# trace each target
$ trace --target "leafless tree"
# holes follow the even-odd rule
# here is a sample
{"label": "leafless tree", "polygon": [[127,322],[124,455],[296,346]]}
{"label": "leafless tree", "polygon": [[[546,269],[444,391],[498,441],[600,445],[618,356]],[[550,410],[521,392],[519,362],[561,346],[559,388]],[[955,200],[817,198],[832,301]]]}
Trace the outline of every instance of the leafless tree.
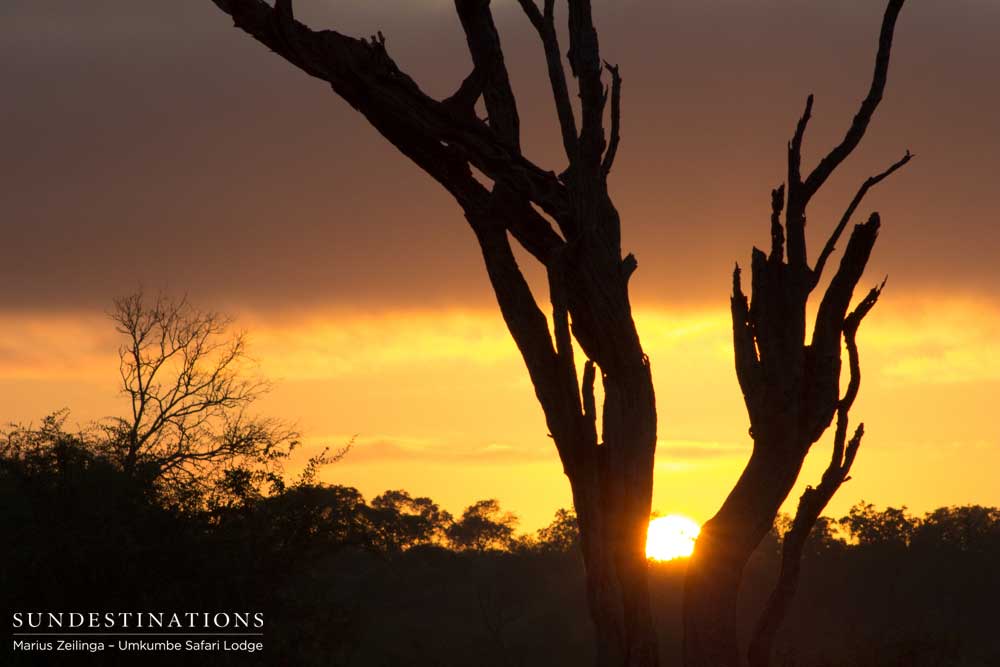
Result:
{"label": "leafless tree", "polygon": [[[860,142],[885,90],[894,26],[905,0],[890,0],[883,19],[871,88],[842,141],[803,179],[800,170],[802,143],[814,100],[811,95],[788,146],[788,182],[772,192],[770,254],[754,248],[752,255],[752,301],[742,292],[740,268],[735,268],[731,303],[736,369],[750,419],[753,450],[745,470],[717,514],[703,527],[686,579],[684,650],[686,666],[725,667],[741,665],[734,617],[740,580],[747,560],[773,524],[778,511],[794,485],[808,451],[837,416],[832,459],[819,486],[805,491],[784,541],[780,579],[760,619],[749,652],[753,667],[769,665],[772,641],[795,590],[803,545],[820,513],[848,475],[860,445],[862,425],[848,441],[848,413],[859,390],[860,372],[856,335],[860,322],[877,301],[883,286],[874,287],[853,311],[847,312],[877,237],[880,221],[877,212],[853,228],[838,267],[822,296],[810,340],[806,342],[806,307],[809,296],[819,283],[825,265],[867,191],[911,160],[910,152],[883,172],[864,181],[812,266],[808,264],[805,238],[806,208],[812,197]],[[843,398],[839,394],[843,337],[848,353],[849,383]]]}
{"label": "leafless tree", "polygon": [[115,300],[110,315],[124,341],[119,349],[121,389],[131,405],[127,416],[112,418],[107,429],[112,453],[128,474],[141,476],[171,489],[209,486],[227,469],[239,467],[269,472],[298,444],[297,432],[280,421],[251,416],[249,408],[269,388],[267,382],[254,376],[248,364],[245,334],[229,334],[230,320],[217,313],[198,310],[185,299],[174,299],[162,294],[151,298],[139,292]]}
{"label": "leafless tree", "polygon": [[[314,31],[294,19],[291,0],[278,0],[273,7],[262,0],[213,0],[239,27],[302,70],[326,82],[402,152],[452,194],[476,236],[502,315],[523,357],[572,489],[586,565],[590,613],[596,625],[598,665],[656,665],[656,642],[648,598],[643,546],[650,508],[656,429],[655,401],[649,365],[633,322],[627,287],[637,261],[621,253],[619,216],[608,194],[607,181],[620,141],[621,78],[616,67],[603,65],[589,0],[568,1],[569,42],[568,61],[581,98],[579,120],[574,112],[555,27],[554,0],[540,8],[531,0],[518,0],[541,40],[568,165],[559,175],[529,162],[522,154],[518,112],[488,0],[456,0],[456,9],[467,39],[473,68],[454,94],[443,100],[432,99],[390,58],[383,35],[359,40],[332,30]],[[554,336],[516,261],[510,236],[547,269]],[[598,369],[604,388],[602,434],[598,436],[594,387]],[[581,378],[574,360],[573,337],[587,356]],[[481,97],[489,119],[478,118],[474,107]],[[472,173],[474,168],[491,183],[485,185]],[[610,78],[610,95],[602,78],[606,71]]]}

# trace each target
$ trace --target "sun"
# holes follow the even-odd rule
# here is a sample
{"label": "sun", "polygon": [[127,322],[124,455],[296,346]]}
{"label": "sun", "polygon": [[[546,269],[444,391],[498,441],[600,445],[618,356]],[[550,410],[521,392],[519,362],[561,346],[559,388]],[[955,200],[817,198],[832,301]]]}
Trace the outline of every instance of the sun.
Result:
{"label": "sun", "polygon": [[646,554],[647,558],[659,561],[666,561],[690,556],[693,552],[695,541],[700,531],[699,525],[693,520],[684,516],[675,514],[653,519],[649,524],[646,545]]}

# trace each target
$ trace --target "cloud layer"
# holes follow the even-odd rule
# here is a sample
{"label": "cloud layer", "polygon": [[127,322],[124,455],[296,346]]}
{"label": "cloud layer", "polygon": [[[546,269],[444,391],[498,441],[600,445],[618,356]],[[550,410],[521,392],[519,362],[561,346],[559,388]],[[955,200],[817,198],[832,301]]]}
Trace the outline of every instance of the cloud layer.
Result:
{"label": "cloud layer", "polygon": [[[240,306],[274,309],[292,306],[492,306],[491,296],[474,242],[452,202],[321,84],[298,72],[242,34],[206,0],[153,4],[108,0],[79,4],[60,0],[11,0],[0,9],[0,74],[5,82],[0,177],[4,183],[4,241],[0,246],[0,310],[61,310],[96,306],[141,282]],[[806,141],[806,163],[816,160],[844,131],[868,83],[881,3],[802,3],[789,0],[654,3],[634,1],[596,3],[604,56],[621,64],[625,82],[624,139],[612,183],[624,223],[625,245],[639,256],[636,299],[654,304],[724,304],[731,261],[747,259],[752,243],[767,243],[768,190],[782,180],[784,146],[808,91],[817,93],[815,118]],[[900,22],[887,97],[861,149],[813,206],[809,229],[814,248],[860,182],[911,149],[918,159],[874,192],[859,213],[878,208],[885,223],[871,270],[892,275],[895,289],[913,294],[944,281],[984,295],[1000,287],[993,261],[1000,239],[996,219],[1000,196],[987,177],[1000,169],[1000,134],[995,131],[1000,92],[988,84],[999,56],[1000,4],[984,0],[908,5]],[[449,2],[334,3],[298,0],[297,14],[312,24],[364,35],[383,29],[395,57],[434,95],[448,95],[470,68],[462,34]],[[497,18],[520,99],[526,145],[531,158],[558,172],[563,166],[537,40],[513,3],[497,3]]]}

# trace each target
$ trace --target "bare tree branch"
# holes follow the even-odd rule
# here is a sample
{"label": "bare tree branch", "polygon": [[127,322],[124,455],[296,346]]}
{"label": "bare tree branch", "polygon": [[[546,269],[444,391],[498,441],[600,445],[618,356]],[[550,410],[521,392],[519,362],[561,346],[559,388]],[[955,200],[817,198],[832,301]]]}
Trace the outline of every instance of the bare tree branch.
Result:
{"label": "bare tree branch", "polygon": [[613,66],[605,61],[605,66],[612,78],[611,91],[611,127],[609,144],[602,163],[602,172],[606,178],[611,169],[615,159],[620,141],[621,109],[621,89],[622,81],[618,66]]}
{"label": "bare tree branch", "polygon": [[771,252],[768,258],[774,262],[781,263],[783,260],[785,236],[781,223],[781,215],[784,204],[784,196],[785,190],[784,185],[780,185],[777,189],[772,190],[771,205],[771,235],[772,239]]}
{"label": "bare tree branch", "polygon": [[516,103],[505,64],[499,38],[490,9],[490,0],[455,0],[455,6],[466,36],[473,63],[481,78],[484,102],[487,109],[490,126],[498,136],[520,155],[520,123]]}
{"label": "bare tree branch", "polygon": [[602,69],[597,32],[593,23],[590,0],[568,0],[570,45],[568,53],[568,59],[573,75],[577,78],[581,103],[581,124],[579,148],[580,165],[572,165],[589,170],[599,168],[605,148],[603,120],[605,102],[604,87],[601,79]]}
{"label": "bare tree branch", "polygon": [[[503,183],[498,183],[490,194],[487,211],[469,218],[480,242],[488,272],[510,332],[521,350],[526,364],[538,390],[539,399],[551,415],[549,427],[558,445],[572,441],[571,432],[581,411],[566,304],[562,289],[560,272],[555,269],[555,249],[546,258],[549,276],[555,338],[554,351],[546,321],[513,257],[506,236],[506,226],[517,227],[508,221],[521,219],[511,207],[519,206],[530,210],[530,205]],[[489,8],[489,0],[455,0],[476,69],[482,73],[484,99],[492,127],[519,152],[516,107],[499,41]],[[564,461],[572,461],[574,453],[564,446],[559,450]]]}
{"label": "bare tree branch", "polygon": [[554,19],[554,0],[545,0],[544,14],[540,11],[533,0],[517,0],[541,38],[546,61],[548,74],[556,108],[565,153],[571,163],[577,159],[578,141],[576,122],[568,91],[565,73],[563,66]]}
{"label": "bare tree branch", "polygon": [[801,188],[802,184],[800,169],[801,169],[801,150],[804,138],[805,131],[810,120],[814,101],[814,95],[808,95],[803,113],[797,123],[793,137],[789,143],[788,148],[788,183],[790,190]]}
{"label": "bare tree branch", "polygon": [[788,262],[803,273],[809,273],[805,240],[806,209],[811,199],[831,174],[850,154],[861,140],[882,97],[886,83],[894,30],[899,13],[906,0],[889,0],[883,19],[873,77],[868,94],[861,104],[843,140],[825,156],[803,181],[800,172],[802,144],[806,127],[811,117],[814,96],[808,96],[805,109],[788,148],[788,198],[786,218],[786,231],[788,238]]}
{"label": "bare tree branch", "polygon": [[814,98],[811,94],[807,98],[805,108],[798,122],[792,139],[788,145],[787,165],[788,195],[786,222],[788,241],[788,262],[801,268],[806,266],[805,230],[805,210],[808,200],[804,195],[801,177],[801,149],[806,128],[811,117]]}
{"label": "bare tree branch", "polygon": [[733,274],[733,292],[731,298],[731,307],[736,373],[752,423],[758,415],[757,405],[760,398],[761,376],[760,360],[757,353],[747,297],[742,291],[740,267],[736,265]]}
{"label": "bare tree branch", "polygon": [[[444,172],[456,168],[455,161],[469,162],[493,180],[507,183],[515,192],[533,202],[562,224],[570,216],[570,206],[565,188],[553,173],[542,170],[521,156],[489,127],[457,118],[451,107],[427,96],[412,79],[399,68],[386,51],[384,38],[379,36],[370,41],[348,37],[332,30],[314,31],[284,13],[280,14],[263,0],[212,0],[216,5],[234,19],[236,25],[305,72],[330,83],[336,92],[362,113],[391,142],[433,176],[458,196]],[[430,163],[445,163],[441,168],[427,170]]]}
{"label": "bare tree branch", "polygon": [[908,150],[901,159],[882,172],[865,180],[852,200],[818,257],[813,273],[813,284],[818,283],[827,260],[834,250],[836,244],[854,213],[869,190],[910,161],[913,156]]}
{"label": "bare tree branch", "polygon": [[[489,0],[455,0],[455,4],[466,38],[475,69],[473,75],[478,78],[478,89],[482,92],[491,128],[520,156],[519,119],[516,102],[504,61],[500,40],[491,13]],[[544,264],[548,263],[553,252],[562,245],[562,241],[546,220],[535,211],[524,197],[506,188],[507,195],[501,201],[497,201],[496,192],[491,197],[490,206],[496,213],[504,213],[509,229],[521,245]]]}
{"label": "bare tree branch", "polygon": [[819,189],[826,180],[860,142],[883,95],[886,84],[894,31],[897,19],[905,0],[890,0],[883,18],[873,76],[870,88],[843,140],[824,157],[806,179],[804,185],[804,198],[807,202]]}
{"label": "bare tree branch", "polygon": [[132,403],[131,418],[112,419],[104,429],[111,437],[110,448],[128,474],[147,477],[166,493],[179,493],[178,482],[204,490],[217,481],[223,468],[234,465],[272,466],[297,444],[297,433],[280,422],[250,417],[247,410],[269,387],[268,383],[247,373],[245,335],[227,335],[228,317],[195,309],[184,299],[171,299],[161,294],[150,300],[140,292],[115,300],[110,316],[126,341],[119,350],[122,391]]}
{"label": "bare tree branch", "polygon": [[867,222],[856,225],[849,240],[839,267],[821,301],[818,311],[812,341],[813,348],[820,354],[835,354],[839,357],[840,336],[845,316],[855,288],[860,279],[878,235],[880,224],[880,216],[874,212]]}

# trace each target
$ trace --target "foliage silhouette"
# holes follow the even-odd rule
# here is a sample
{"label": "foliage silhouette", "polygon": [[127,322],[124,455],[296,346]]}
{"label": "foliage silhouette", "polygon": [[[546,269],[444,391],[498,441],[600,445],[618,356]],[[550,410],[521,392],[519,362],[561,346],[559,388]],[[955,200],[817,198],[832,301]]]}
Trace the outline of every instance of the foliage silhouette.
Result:
{"label": "foliage silhouette", "polygon": [[[573,546],[572,515],[564,509],[531,540],[513,540],[513,550],[463,548],[426,533],[406,546],[385,540],[385,527],[370,520],[388,505],[406,504],[404,491],[390,491],[367,502],[355,488],[289,480],[281,492],[222,510],[177,511],[146,480],[144,488],[114,460],[90,450],[85,440],[64,430],[65,415],[56,415],[33,429],[9,429],[0,440],[0,528],[7,538],[0,550],[0,592],[12,609],[107,607],[129,609],[260,609],[266,613],[265,652],[258,656],[212,654],[216,665],[457,666],[576,665],[593,660],[593,640],[586,630],[586,593],[581,584],[584,563]],[[778,636],[774,654],[781,664],[805,667],[972,666],[998,664],[1000,650],[991,615],[1000,589],[1000,509],[976,506],[940,508],[918,519],[900,510],[859,503],[845,518],[823,520],[804,551],[802,583],[784,632]],[[678,633],[684,560],[651,566],[660,651],[666,660],[680,659],[681,637]],[[779,568],[781,526],[769,534],[748,565],[746,585],[737,612],[743,632],[748,632]],[[49,664],[47,656],[6,654],[5,665]],[[495,503],[484,501],[471,505],[471,513],[510,519]],[[135,664],[115,657],[74,655],[74,664]],[[177,655],[148,654],[143,665],[176,664]]]}
{"label": "foliage silhouette", "polygon": [[512,513],[502,513],[497,499],[481,500],[465,509],[460,518],[452,523],[445,531],[451,545],[458,549],[480,551],[508,549],[512,546],[517,519]]}
{"label": "foliage silhouette", "polygon": [[388,553],[397,553],[419,544],[439,543],[446,538],[448,527],[453,521],[450,515],[427,497],[413,498],[405,490],[387,491],[373,499],[367,513],[369,526],[376,537],[375,546],[381,551]]}
{"label": "foliage silhouette", "polygon": [[872,504],[862,502],[851,508],[848,515],[841,520],[841,524],[860,545],[874,544],[883,547],[905,547],[909,545],[919,522],[907,514],[906,507],[898,508],[889,507],[879,512]]}

